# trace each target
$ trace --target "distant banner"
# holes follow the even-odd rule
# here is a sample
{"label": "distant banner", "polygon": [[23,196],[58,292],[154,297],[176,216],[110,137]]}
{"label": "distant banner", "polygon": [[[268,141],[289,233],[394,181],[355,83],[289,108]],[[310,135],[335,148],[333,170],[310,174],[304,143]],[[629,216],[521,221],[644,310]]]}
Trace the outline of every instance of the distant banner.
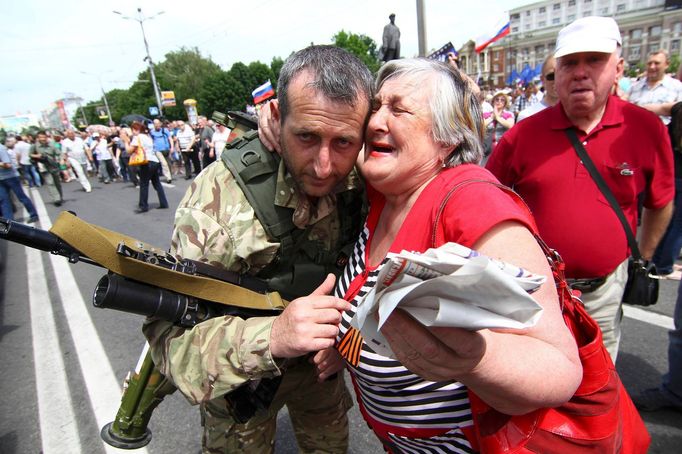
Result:
{"label": "distant banner", "polygon": [[59,116],[61,122],[64,127],[70,127],[70,125],[63,100],[60,100],[56,102],[56,104]]}
{"label": "distant banner", "polygon": [[161,99],[162,107],[171,107],[176,106],[176,100],[175,96],[174,91],[161,91]]}
{"label": "distant banner", "polygon": [[258,104],[275,95],[275,93],[270,80],[267,81],[267,82],[255,89],[252,93],[254,104]]}
{"label": "distant banner", "polygon": [[437,60],[443,62],[447,62],[448,53],[453,53],[456,57],[458,54],[451,42],[449,42],[443,46],[439,49],[428,55],[427,58]]}

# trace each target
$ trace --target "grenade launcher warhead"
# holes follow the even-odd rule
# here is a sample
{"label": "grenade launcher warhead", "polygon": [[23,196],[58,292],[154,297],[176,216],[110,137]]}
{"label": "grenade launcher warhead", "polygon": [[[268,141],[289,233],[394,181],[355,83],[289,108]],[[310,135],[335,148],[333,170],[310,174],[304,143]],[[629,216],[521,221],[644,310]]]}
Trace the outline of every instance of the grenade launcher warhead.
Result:
{"label": "grenade launcher warhead", "polygon": [[[178,259],[166,252],[135,239],[85,222],[68,212],[62,212],[49,232],[0,217],[0,238],[65,257],[72,263],[81,262],[105,268],[109,272],[98,281],[93,296],[93,306],[113,309],[166,320],[183,327],[189,328],[212,317],[230,315],[243,318],[278,315],[287,303],[278,292],[269,291],[266,282],[250,276],[242,275],[188,259]],[[125,449],[136,449],[147,445],[151,439],[151,432],[147,427],[153,411],[166,396],[176,389],[154,365],[146,345],[136,368],[126,378],[120,406],[114,421],[104,426],[101,431],[101,438],[110,445]],[[237,421],[245,424],[256,412],[268,408],[281,380],[281,376],[246,384],[226,395]]]}

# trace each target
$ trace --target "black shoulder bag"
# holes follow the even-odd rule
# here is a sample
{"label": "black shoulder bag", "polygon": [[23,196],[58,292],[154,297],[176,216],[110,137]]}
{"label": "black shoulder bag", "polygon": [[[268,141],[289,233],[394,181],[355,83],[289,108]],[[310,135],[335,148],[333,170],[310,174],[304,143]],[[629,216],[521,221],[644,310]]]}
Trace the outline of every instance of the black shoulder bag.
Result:
{"label": "black shoulder bag", "polygon": [[633,305],[649,306],[657,303],[659,290],[659,281],[656,268],[653,263],[642,258],[634,235],[626,218],[616,199],[579,140],[575,131],[571,128],[565,131],[582,162],[618,217],[625,231],[631,253],[628,265],[628,278],[623,296],[622,302]]}

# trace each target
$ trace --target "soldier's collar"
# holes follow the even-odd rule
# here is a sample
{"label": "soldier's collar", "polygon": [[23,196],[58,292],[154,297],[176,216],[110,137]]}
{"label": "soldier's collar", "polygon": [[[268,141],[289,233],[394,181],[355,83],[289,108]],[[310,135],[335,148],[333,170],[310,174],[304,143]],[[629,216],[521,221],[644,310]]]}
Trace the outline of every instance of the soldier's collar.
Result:
{"label": "soldier's collar", "polygon": [[283,160],[281,160],[279,166],[276,186],[275,205],[293,209],[294,211],[292,219],[295,225],[299,228],[304,228],[308,225],[313,224],[333,212],[336,207],[336,194],[342,192],[360,187],[359,178],[354,168],[348,177],[336,187],[332,193],[311,202],[309,198],[302,194],[292,176],[287,170]]}

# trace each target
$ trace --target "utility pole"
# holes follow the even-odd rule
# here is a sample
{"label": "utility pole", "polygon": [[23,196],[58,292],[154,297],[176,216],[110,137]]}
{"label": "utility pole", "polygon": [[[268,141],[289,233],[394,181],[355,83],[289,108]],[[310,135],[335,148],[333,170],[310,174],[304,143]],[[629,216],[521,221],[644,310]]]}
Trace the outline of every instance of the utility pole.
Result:
{"label": "utility pole", "polygon": [[98,80],[106,110],[108,118],[108,123],[113,124],[113,120],[109,106],[105,91],[102,84],[101,77],[99,74],[94,74],[82,71],[80,72],[85,75],[95,76]]}
{"label": "utility pole", "polygon": [[426,29],[425,17],[424,8],[424,0],[416,0],[417,14],[418,38],[418,49],[419,57],[425,57],[427,52]]}
{"label": "utility pole", "polygon": [[116,10],[112,12],[119,15],[124,19],[137,21],[140,25],[141,29],[146,52],[146,56],[145,60],[148,62],[151,79],[160,116],[163,112],[160,92],[155,75],[153,62],[149,50],[148,42],[146,36],[143,24],[145,20],[152,19],[164,13],[164,11],[161,11],[149,17],[145,17],[142,13],[141,8],[137,8],[138,17],[137,18],[126,16]]}

